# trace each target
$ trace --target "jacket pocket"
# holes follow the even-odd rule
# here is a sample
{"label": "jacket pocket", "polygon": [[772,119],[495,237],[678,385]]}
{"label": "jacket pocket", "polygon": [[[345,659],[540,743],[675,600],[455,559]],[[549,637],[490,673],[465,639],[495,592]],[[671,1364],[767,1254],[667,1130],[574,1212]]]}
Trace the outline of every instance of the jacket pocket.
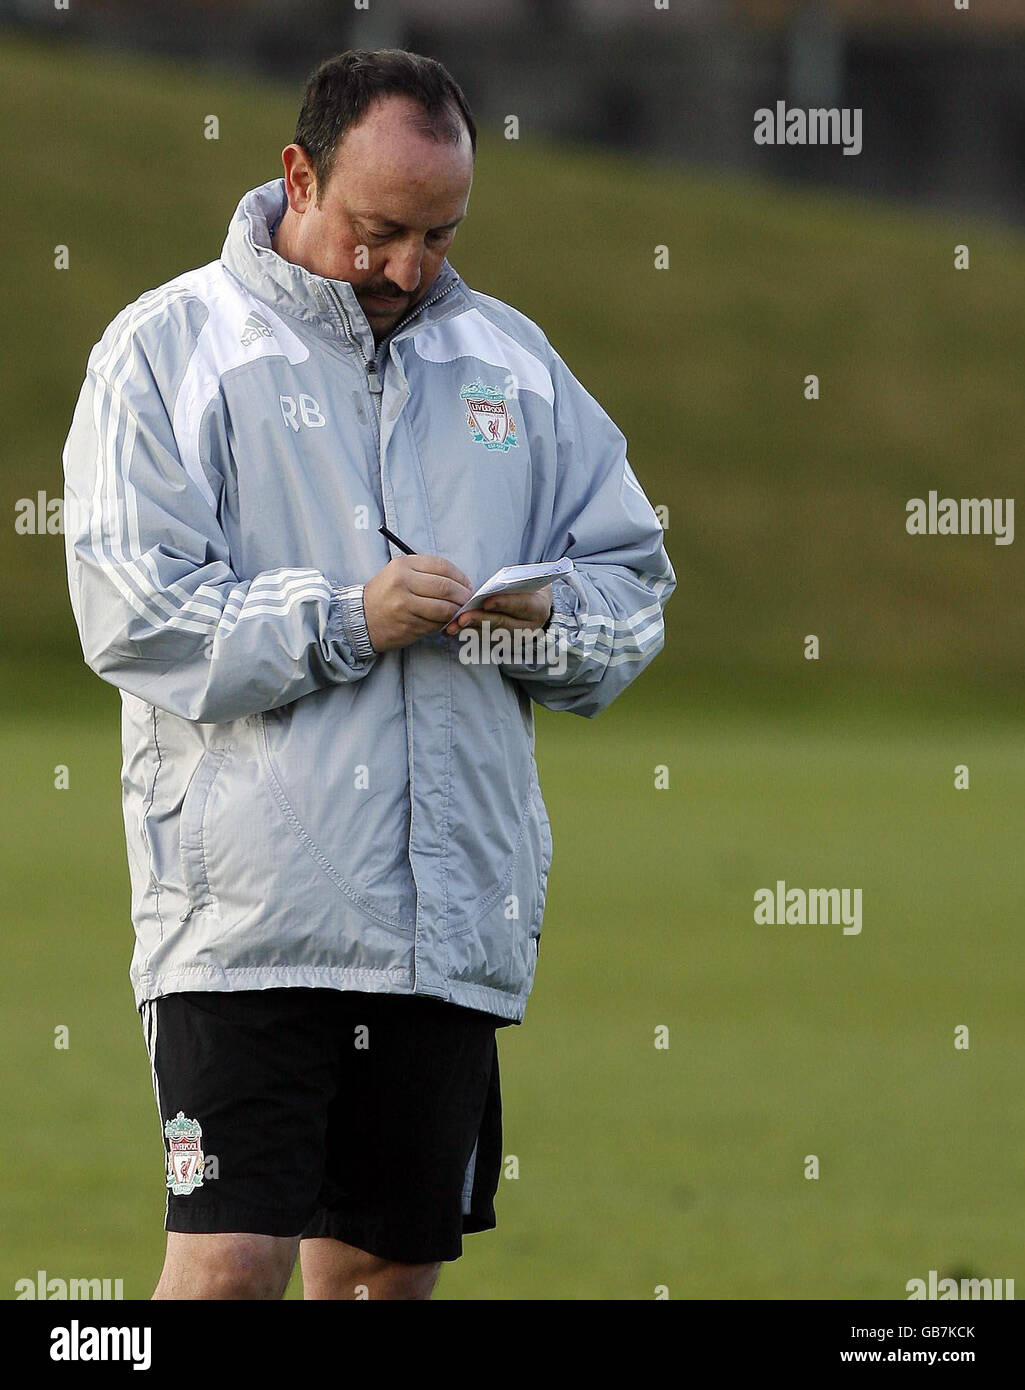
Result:
{"label": "jacket pocket", "polygon": [[[369,850],[373,841],[388,838],[386,830],[375,836],[368,834],[368,817],[355,815],[352,810],[346,816],[336,798],[339,788],[332,789],[320,779],[306,775],[305,782],[295,776],[295,754],[292,758],[293,777],[287,782],[272,749],[267,716],[261,713],[257,718],[259,759],[265,783],[281,816],[281,827],[291,834],[321,872],[348,901],[386,930],[408,940],[413,934],[416,910],[415,889],[410,872],[409,903],[402,903],[402,890],[397,884],[387,900],[363,890],[355,880],[351,870]],[[403,838],[395,838],[396,854],[405,858]],[[305,809],[300,809],[294,799],[296,790],[306,799]],[[340,849],[345,849],[350,872],[339,867],[344,861]],[[329,833],[333,842],[323,843]],[[311,754],[309,758],[311,768],[315,765]],[[392,823],[390,816],[386,823],[389,830]],[[408,845],[408,829],[404,843]],[[384,881],[394,883],[394,877]]]}
{"label": "jacket pocket", "polygon": [[210,904],[213,900],[209,882],[204,829],[206,812],[211,790],[232,745],[228,744],[205,750],[187,786],[181,807],[179,823],[179,849],[183,882],[190,909],[183,915],[182,921],[194,911]]}

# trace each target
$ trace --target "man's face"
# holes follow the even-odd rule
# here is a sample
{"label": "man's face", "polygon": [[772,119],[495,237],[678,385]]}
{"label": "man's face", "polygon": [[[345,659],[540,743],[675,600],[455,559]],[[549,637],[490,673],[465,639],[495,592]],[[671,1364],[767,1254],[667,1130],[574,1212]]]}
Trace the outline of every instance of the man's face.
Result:
{"label": "man's face", "polygon": [[[317,187],[313,170],[300,147],[291,144],[283,153],[292,227],[279,252],[314,273],[349,282],[378,342],[429,292],[466,209],[472,180],[473,158],[468,132],[464,131],[459,145],[424,135],[409,122],[419,109],[408,97],[384,97],[372,106],[361,124],[348,131],[340,141],[326,186]],[[283,232],[279,225],[275,250]]]}

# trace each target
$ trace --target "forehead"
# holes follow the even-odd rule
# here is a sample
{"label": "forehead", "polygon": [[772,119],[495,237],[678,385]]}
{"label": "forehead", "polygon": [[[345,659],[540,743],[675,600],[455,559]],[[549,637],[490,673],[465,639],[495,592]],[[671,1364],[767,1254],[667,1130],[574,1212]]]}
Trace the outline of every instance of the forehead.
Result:
{"label": "forehead", "polygon": [[371,107],[362,123],[345,134],[339,144],[324,200],[330,205],[333,199],[351,213],[376,216],[403,224],[409,219],[441,226],[464,215],[472,180],[473,160],[468,133],[464,132],[459,143],[425,134],[413,122],[423,114],[418,105],[405,97],[384,98]]}

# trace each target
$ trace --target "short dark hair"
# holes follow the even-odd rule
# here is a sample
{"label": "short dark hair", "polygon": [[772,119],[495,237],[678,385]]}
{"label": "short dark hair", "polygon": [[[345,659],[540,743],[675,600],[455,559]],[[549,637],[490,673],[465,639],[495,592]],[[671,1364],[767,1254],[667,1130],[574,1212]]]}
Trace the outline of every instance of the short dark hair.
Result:
{"label": "short dark hair", "polygon": [[462,136],[461,120],[469,133],[472,151],[476,153],[476,126],[462,90],[442,64],[431,58],[399,49],[365,50],[357,49],[341,53],[320,64],[307,81],[293,141],[304,149],[315,171],[319,190],[327,184],[338,143],[348,130],[360,123],[375,100],[388,95],[406,95],[418,103],[423,112],[423,122],[414,122],[425,135],[458,143]]}

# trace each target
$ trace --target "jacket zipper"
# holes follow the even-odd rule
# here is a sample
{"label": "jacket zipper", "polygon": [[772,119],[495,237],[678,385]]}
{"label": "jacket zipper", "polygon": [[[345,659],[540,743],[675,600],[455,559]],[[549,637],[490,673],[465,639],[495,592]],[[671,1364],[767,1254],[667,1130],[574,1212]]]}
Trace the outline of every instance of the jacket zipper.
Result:
{"label": "jacket zipper", "polygon": [[437,294],[431,298],[416,306],[414,310],[393,329],[389,337],[393,338],[397,333],[422,312],[431,307],[449,294],[455,287],[457,281],[453,280]]}
{"label": "jacket zipper", "polygon": [[[361,344],[352,331],[348,316],[340,296],[332,285],[328,288],[340,316],[347,338],[358,353],[363,364],[369,390],[374,404],[378,426],[379,446],[380,440],[383,384],[378,367],[378,356],[369,359]],[[438,302],[454,289],[456,283],[455,279],[436,295],[419,305],[404,319],[399,322],[389,335],[390,339],[421,313]]]}
{"label": "jacket zipper", "polygon": [[[347,313],[339,295],[332,286],[329,291],[338,310],[347,338],[358,352],[366,373],[368,388],[374,402],[378,426],[378,443],[379,467],[383,462],[380,457],[381,445],[381,428],[383,383],[378,368],[376,352],[374,358],[368,358],[359,341],[352,332]],[[446,287],[433,297],[419,305],[399,323],[389,336],[390,338],[425,310],[441,300],[454,288],[457,281],[453,279]],[[416,990],[418,974],[419,937],[414,926],[413,957],[413,989]],[[410,785],[412,790],[412,767],[410,763]]]}
{"label": "jacket zipper", "polygon": [[361,344],[352,332],[347,313],[339,295],[332,285],[328,289],[342,322],[345,333],[350,343],[357,352],[363,364],[368,386],[374,405],[378,428],[379,448],[380,446],[381,416],[381,395],[383,388],[378,372],[376,356],[372,359],[368,358]]}

